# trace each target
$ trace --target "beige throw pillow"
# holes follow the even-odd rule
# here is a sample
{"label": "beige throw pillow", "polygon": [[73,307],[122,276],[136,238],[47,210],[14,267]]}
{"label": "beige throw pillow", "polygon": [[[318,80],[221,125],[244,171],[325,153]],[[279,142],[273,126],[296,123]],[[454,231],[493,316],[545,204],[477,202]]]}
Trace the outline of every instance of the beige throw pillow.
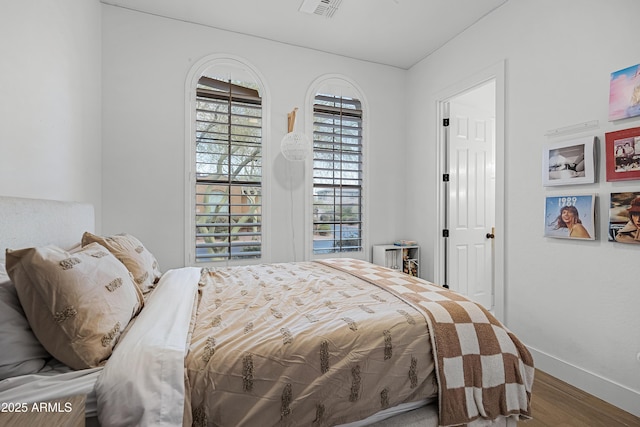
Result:
{"label": "beige throw pillow", "polygon": [[126,268],[106,249],[98,244],[92,244],[73,252],[68,252],[53,246],[6,251],[6,266],[32,330],[45,349],[57,359],[74,369],[81,369],[99,366],[110,356],[119,337],[130,321],[143,307],[143,298]]}
{"label": "beige throw pillow", "polygon": [[156,259],[152,253],[148,251],[140,241],[135,237],[125,233],[106,237],[98,236],[88,232],[84,232],[82,239],[82,246],[96,242],[107,248],[115,257],[121,261],[132,274],[135,282],[143,293],[145,294],[152,290],[159,279],[161,275]]}

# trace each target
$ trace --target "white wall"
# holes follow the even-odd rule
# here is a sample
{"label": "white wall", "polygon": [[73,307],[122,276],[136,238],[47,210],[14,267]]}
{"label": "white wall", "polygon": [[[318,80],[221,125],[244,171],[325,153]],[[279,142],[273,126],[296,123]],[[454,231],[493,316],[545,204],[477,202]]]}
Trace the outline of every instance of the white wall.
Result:
{"label": "white wall", "polygon": [[[270,114],[270,134],[264,136],[267,153],[263,163],[270,196],[265,202],[265,219],[269,221],[266,246],[268,260],[275,262],[294,260],[292,233],[296,239],[295,259],[300,260],[305,256],[303,223],[305,196],[300,165],[293,167],[293,185],[287,174],[287,165],[279,151],[280,141],[287,131],[287,113],[299,106],[296,128],[303,127],[308,110],[304,104],[308,88],[319,77],[326,74],[340,74],[354,81],[362,90],[370,108],[366,113],[369,125],[366,140],[370,164],[369,186],[375,189],[370,201],[369,226],[371,231],[370,244],[385,243],[397,238],[400,225],[404,178],[400,175],[404,152],[403,102],[405,71],[211,28],[144,14],[103,4],[103,197],[104,229],[106,233],[126,231],[137,235],[156,255],[163,270],[184,264],[185,143],[185,85],[190,69],[199,60],[212,54],[227,54],[243,58],[261,74],[271,97],[266,107]],[[294,204],[293,222],[296,232],[291,233],[291,197]]]}
{"label": "white wall", "polygon": [[[639,63],[638,51],[640,4],[637,0],[576,0],[552,1],[511,0],[413,68],[408,72],[409,99],[408,124],[411,155],[406,170],[415,171],[408,183],[417,183],[421,175],[426,180],[435,180],[435,173],[417,172],[436,170],[436,94],[501,61],[506,60],[506,125],[505,129],[506,227],[506,318],[508,326],[531,348],[539,367],[635,414],[640,416],[640,364],[636,357],[640,350],[640,247],[607,242],[609,192],[640,191],[640,181],[609,183],[605,180],[604,157],[604,132],[640,126],[638,118],[612,123],[608,121],[609,76],[611,72]],[[598,136],[598,183],[560,188],[543,188],[541,181],[541,147],[547,142],[571,138],[576,135],[551,139],[544,136],[546,131],[598,119],[599,127],[592,132]],[[566,191],[598,194],[597,222],[599,227],[597,240],[580,242],[542,237],[544,196],[561,194]],[[414,185],[408,192],[423,196],[412,198],[405,224],[421,224],[415,237],[422,242],[434,242],[438,235],[434,202],[436,185]]]}
{"label": "white wall", "polygon": [[93,202],[99,219],[101,201],[101,9],[98,0],[59,0],[55,1],[32,0],[3,2],[0,25],[0,194],[11,196]]}

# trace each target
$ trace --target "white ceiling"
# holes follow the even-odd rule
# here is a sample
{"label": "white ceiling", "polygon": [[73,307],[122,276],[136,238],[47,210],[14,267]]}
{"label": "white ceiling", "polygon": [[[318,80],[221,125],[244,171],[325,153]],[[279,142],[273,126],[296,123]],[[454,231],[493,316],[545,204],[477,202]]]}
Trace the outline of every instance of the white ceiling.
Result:
{"label": "white ceiling", "polygon": [[457,35],[509,0],[342,0],[332,18],[298,12],[303,0],[100,0],[103,3],[161,16],[251,35],[271,40],[368,61],[407,69],[432,53]]}

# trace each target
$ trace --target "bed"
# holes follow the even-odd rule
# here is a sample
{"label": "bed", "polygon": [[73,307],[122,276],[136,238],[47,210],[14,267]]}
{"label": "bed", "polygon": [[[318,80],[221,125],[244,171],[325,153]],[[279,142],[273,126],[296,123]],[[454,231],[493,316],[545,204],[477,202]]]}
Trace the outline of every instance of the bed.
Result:
{"label": "bed", "polygon": [[92,205],[79,203],[0,197],[0,314],[3,325],[0,335],[0,402],[32,403],[78,395],[86,396],[86,424],[108,426],[159,425],[228,426],[368,425],[387,426],[516,425],[517,420],[531,418],[530,401],[534,370],[532,357],[523,344],[486,310],[460,296],[434,284],[360,260],[345,258],[236,267],[184,268],[161,271],[152,253],[138,239],[128,234],[96,236]]}

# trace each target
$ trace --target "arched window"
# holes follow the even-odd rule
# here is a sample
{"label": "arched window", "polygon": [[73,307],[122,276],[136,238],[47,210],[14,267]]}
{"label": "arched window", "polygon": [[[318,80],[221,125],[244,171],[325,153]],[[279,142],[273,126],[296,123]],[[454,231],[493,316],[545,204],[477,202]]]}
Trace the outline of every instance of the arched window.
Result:
{"label": "arched window", "polygon": [[363,104],[359,93],[350,82],[337,78],[331,78],[319,85],[313,97],[313,177],[313,255],[349,252],[362,252],[365,245],[364,194],[364,157]]}
{"label": "arched window", "polygon": [[223,61],[215,61],[197,77],[193,119],[192,157],[193,179],[191,183],[192,199],[192,254],[190,261],[198,263],[261,258],[263,249],[263,172],[262,168],[263,148],[263,102],[259,83],[245,65],[237,61],[227,59]]}

